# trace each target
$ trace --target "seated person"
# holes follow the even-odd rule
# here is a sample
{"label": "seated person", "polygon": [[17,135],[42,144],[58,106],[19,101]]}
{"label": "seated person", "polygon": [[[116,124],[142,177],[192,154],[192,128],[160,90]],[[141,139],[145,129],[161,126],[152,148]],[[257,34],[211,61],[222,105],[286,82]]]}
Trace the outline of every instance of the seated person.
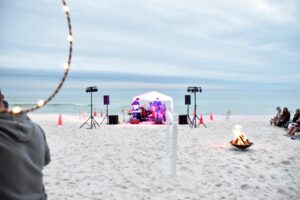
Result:
{"label": "seated person", "polygon": [[291,122],[290,120],[289,122],[285,124],[284,128],[289,129],[292,127],[293,127],[298,124],[297,123],[296,121],[298,120],[298,119],[300,115],[300,109],[296,109],[295,114]]}
{"label": "seated person", "polygon": [[292,122],[296,122],[298,119],[300,115],[300,109],[296,109],[295,114],[293,118]]}
{"label": "seated person", "polygon": [[275,125],[278,121],[281,113],[281,109],[279,106],[276,108],[277,112],[276,116],[274,117],[270,120],[270,124],[273,125],[274,124]]}
{"label": "seated person", "polygon": [[287,123],[290,119],[290,113],[286,107],[283,109],[283,111],[279,118],[278,122],[275,123],[275,125],[279,127],[283,127],[285,123]]}
{"label": "seated person", "polygon": [[141,110],[140,117],[141,121],[146,121],[147,119],[147,114],[148,116],[147,111],[144,106],[141,106],[140,109]]}
{"label": "seated person", "polygon": [[291,128],[287,136],[291,137],[291,138],[295,137],[296,133],[299,132],[300,132],[300,127],[295,127]]}
{"label": "seated person", "polygon": [[299,132],[300,130],[300,115],[298,115],[298,117],[296,121],[295,120],[295,125],[289,128],[287,132],[287,136],[291,137],[295,135],[295,133]]}

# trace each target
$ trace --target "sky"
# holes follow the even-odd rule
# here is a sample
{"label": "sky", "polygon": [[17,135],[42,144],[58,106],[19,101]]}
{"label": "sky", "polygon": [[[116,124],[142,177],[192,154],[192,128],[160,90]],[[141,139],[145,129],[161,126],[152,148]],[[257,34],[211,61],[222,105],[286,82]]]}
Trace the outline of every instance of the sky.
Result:
{"label": "sky", "polygon": [[[89,84],[98,83],[105,87],[109,87],[185,88],[189,85],[195,85],[215,89],[236,89],[240,88],[265,89],[299,89],[300,59],[300,0],[292,0],[157,0],[68,0],[70,9],[74,38],[74,51],[70,75],[65,87],[77,87],[76,84]],[[17,80],[24,76],[37,74],[52,75],[61,78],[63,71],[63,65],[67,59],[68,48],[67,41],[67,26],[66,19],[62,10],[60,0],[26,0],[0,0],[0,85],[21,87]],[[38,85],[31,80],[33,86]]]}

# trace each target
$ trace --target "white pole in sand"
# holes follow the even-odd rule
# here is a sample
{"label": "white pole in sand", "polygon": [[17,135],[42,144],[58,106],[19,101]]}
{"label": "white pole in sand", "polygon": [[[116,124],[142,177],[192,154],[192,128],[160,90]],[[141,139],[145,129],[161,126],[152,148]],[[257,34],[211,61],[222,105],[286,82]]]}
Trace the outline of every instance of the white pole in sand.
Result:
{"label": "white pole in sand", "polygon": [[169,155],[171,147],[170,134],[170,124],[172,120],[171,117],[172,117],[170,112],[167,112],[166,119],[166,154]]}
{"label": "white pole in sand", "polygon": [[177,146],[178,130],[178,114],[174,113],[173,115],[172,126],[172,145],[171,162],[171,174],[172,178],[175,178],[176,174],[176,169],[177,153]]}

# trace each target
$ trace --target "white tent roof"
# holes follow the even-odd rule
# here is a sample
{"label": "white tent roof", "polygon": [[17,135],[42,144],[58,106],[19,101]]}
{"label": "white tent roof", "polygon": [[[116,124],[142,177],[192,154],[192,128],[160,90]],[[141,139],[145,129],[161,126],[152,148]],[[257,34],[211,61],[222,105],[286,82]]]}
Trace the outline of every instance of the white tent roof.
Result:
{"label": "white tent roof", "polygon": [[140,100],[149,101],[155,101],[157,97],[160,101],[169,102],[170,102],[171,110],[172,112],[173,110],[173,98],[169,96],[165,95],[155,91],[151,91],[151,92],[146,93],[133,97],[132,100],[133,102],[136,98],[140,98]]}

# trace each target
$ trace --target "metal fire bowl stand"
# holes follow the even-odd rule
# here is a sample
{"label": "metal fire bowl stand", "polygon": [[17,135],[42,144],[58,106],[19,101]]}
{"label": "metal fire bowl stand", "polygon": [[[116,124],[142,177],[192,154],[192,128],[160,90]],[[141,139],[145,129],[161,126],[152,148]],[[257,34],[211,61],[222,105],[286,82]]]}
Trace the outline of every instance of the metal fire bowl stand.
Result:
{"label": "metal fire bowl stand", "polygon": [[252,141],[251,143],[250,141],[249,144],[241,145],[235,144],[233,140],[229,142],[231,143],[230,144],[237,148],[242,149],[246,149],[253,145]]}

